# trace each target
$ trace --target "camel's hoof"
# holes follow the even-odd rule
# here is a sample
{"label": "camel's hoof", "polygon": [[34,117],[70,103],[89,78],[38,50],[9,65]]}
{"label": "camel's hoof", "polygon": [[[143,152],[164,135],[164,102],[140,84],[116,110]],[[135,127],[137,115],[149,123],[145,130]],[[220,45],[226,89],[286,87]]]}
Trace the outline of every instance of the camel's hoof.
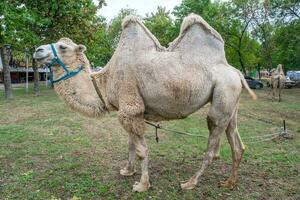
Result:
{"label": "camel's hoof", "polygon": [[225,181],[221,181],[220,184],[222,187],[225,187],[232,190],[236,186],[236,182],[233,180],[229,178],[230,179],[228,179]]}
{"label": "camel's hoof", "polygon": [[150,188],[150,184],[149,182],[147,183],[136,182],[133,186],[133,191],[138,192],[142,192],[146,191]]}
{"label": "camel's hoof", "polygon": [[194,189],[196,185],[195,181],[191,180],[187,180],[189,181],[183,181],[181,184],[181,188],[184,190],[189,190]]}
{"label": "camel's hoof", "polygon": [[120,170],[120,174],[124,176],[131,176],[135,174],[137,172],[133,169],[134,170],[128,170],[126,167]]}

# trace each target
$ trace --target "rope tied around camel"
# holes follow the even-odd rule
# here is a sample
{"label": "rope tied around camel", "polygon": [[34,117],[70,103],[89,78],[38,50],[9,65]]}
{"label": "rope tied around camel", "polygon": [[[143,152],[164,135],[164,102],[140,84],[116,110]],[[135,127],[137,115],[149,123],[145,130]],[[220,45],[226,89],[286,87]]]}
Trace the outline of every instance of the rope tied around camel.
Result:
{"label": "rope tied around camel", "polygon": [[[292,137],[288,134],[286,126],[285,120],[283,120],[283,125],[284,125],[279,132],[262,135],[259,135],[247,137],[245,137],[241,138],[247,142],[245,143],[257,143],[261,142],[268,141],[278,138],[278,137],[287,139],[291,139]],[[145,119],[145,123],[155,128],[155,138],[157,143],[159,142],[158,129],[159,129],[163,130],[167,132],[171,132],[176,134],[188,136],[193,137],[200,137],[208,139],[208,136],[200,134],[194,134],[187,132],[179,131],[162,127],[160,124],[155,124],[146,120]]]}

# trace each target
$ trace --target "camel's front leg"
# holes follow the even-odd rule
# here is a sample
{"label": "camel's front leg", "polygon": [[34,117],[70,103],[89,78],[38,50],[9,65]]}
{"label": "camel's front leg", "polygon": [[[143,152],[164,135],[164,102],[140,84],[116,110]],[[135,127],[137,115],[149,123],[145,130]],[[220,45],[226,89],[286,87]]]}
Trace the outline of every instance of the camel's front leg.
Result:
{"label": "camel's front leg", "polygon": [[279,86],[280,88],[279,87],[278,92],[279,100],[277,101],[281,102],[282,98],[281,100],[281,90],[282,90],[281,86]]}
{"label": "camel's front leg", "polygon": [[[121,123],[127,132],[129,132],[130,137],[129,142],[129,159],[128,163],[126,167],[120,171],[121,174],[127,176],[131,175],[135,172],[134,169],[134,163],[135,153],[139,156],[138,157],[142,159],[142,163],[141,165],[142,171],[142,175],[140,181],[141,182],[136,182],[133,186],[133,190],[136,191],[140,192],[147,191],[150,187],[148,171],[148,165],[149,159],[148,154],[148,150],[144,136],[144,133],[145,125],[142,117],[137,117],[139,116],[133,117],[127,116],[122,115],[122,113],[119,113],[119,118]],[[134,149],[135,151],[134,153],[133,151]]]}
{"label": "camel's front leg", "polygon": [[145,128],[145,124],[143,116],[144,110],[144,106],[142,100],[139,96],[130,96],[128,95],[121,99],[120,104],[120,109],[118,113],[119,120],[123,127],[129,134],[129,160],[127,166],[119,172],[123,175],[132,175],[134,172],[133,166],[134,164],[135,153],[143,160],[141,165],[142,169],[142,175],[140,181],[133,185],[133,190],[140,192],[147,191],[150,187],[148,171],[148,164],[149,160],[148,155],[148,149],[145,140],[144,136]]}
{"label": "camel's front leg", "polygon": [[126,166],[122,169],[120,170],[120,174],[124,176],[130,176],[134,175],[136,171],[135,170],[134,165],[136,154],[136,148],[134,142],[134,136],[131,134],[129,134],[128,145],[129,145],[128,152],[129,150],[128,162]]}
{"label": "camel's front leg", "polygon": [[221,138],[216,146],[215,153],[213,158],[214,160],[218,160],[220,157],[220,152],[221,142]]}
{"label": "camel's front leg", "polygon": [[142,175],[140,181],[141,182],[136,182],[133,186],[133,191],[144,192],[142,191],[147,191],[150,187],[149,179],[148,168],[149,158],[147,145],[145,139],[143,135],[141,136],[136,136],[135,145],[136,143],[136,150],[137,154],[142,160],[141,166],[142,170]]}

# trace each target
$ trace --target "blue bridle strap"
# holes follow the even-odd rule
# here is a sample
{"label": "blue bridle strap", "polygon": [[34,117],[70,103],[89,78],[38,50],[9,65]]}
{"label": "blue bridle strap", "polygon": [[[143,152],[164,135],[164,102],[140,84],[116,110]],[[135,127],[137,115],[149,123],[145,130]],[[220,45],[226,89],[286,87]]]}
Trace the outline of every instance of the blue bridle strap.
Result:
{"label": "blue bridle strap", "polygon": [[[50,74],[50,79],[51,83],[56,83],[63,80],[66,80],[74,76],[80,72],[83,68],[83,65],[80,65],[78,69],[70,72],[63,62],[62,61],[58,56],[54,45],[52,44],[50,44],[52,51],[54,57],[53,58],[51,62],[49,63],[47,67],[49,68]],[[54,64],[57,63],[62,67],[65,72],[65,74],[57,79],[55,80],[53,80],[53,74],[52,65]]]}

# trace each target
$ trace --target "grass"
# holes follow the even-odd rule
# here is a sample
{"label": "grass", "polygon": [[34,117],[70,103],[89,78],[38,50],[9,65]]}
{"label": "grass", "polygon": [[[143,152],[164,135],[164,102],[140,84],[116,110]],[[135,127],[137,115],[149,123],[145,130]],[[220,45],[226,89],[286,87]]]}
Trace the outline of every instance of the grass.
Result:
{"label": "grass", "polygon": [[[149,127],[146,136],[150,150],[150,175],[152,187],[147,193],[132,193],[132,185],[140,178],[140,167],[137,161],[138,173],[132,177],[123,177],[119,175],[120,168],[126,165],[127,153],[127,135],[118,122],[116,113],[112,113],[101,119],[90,119],[72,111],[57,97],[51,89],[42,88],[40,97],[35,97],[30,89],[28,94],[22,89],[14,89],[15,98],[11,101],[5,101],[3,91],[0,92],[0,199],[171,199],[300,199],[300,138],[300,89],[289,89],[283,91],[283,103],[271,102],[266,90],[256,91],[259,97],[258,101],[254,102],[244,92],[240,101],[239,120],[239,128],[242,138],[257,135],[262,135],[279,131],[282,119],[286,119],[289,132],[294,135],[294,139],[269,141],[253,144],[244,139],[247,148],[243,158],[239,172],[239,184],[233,191],[218,186],[219,181],[226,179],[229,175],[231,166],[231,151],[225,138],[222,139],[221,159],[214,162],[205,173],[196,189],[189,191],[180,191],[179,182],[188,179],[198,169],[206,147],[207,139],[197,139],[159,131],[160,142],[156,144],[153,129]],[[197,133],[208,134],[205,120],[209,105],[184,120],[161,122],[163,126],[173,129]],[[272,125],[257,119],[262,119],[272,121]]]}

